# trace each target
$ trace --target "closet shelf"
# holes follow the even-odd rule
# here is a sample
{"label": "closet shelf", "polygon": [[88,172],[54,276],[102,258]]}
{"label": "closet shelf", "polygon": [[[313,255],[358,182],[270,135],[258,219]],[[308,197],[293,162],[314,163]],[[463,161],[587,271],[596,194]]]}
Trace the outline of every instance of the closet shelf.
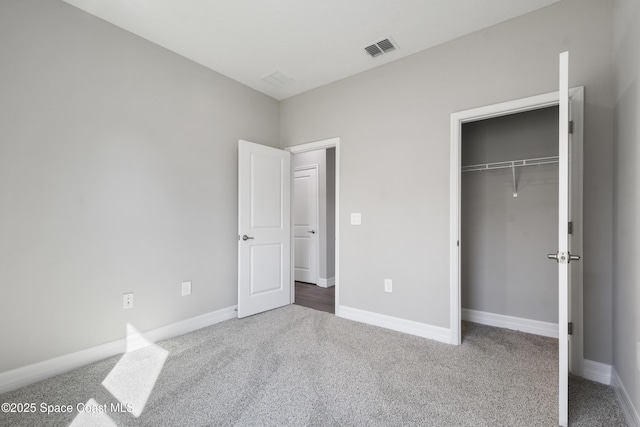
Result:
{"label": "closet shelf", "polygon": [[462,166],[461,169],[462,172],[467,172],[487,170],[510,168],[541,165],[548,164],[556,164],[559,160],[558,156],[553,156],[551,157],[546,157],[526,159],[481,164]]}
{"label": "closet shelf", "polygon": [[553,156],[551,157],[545,157],[508,161],[464,166],[460,167],[462,172],[467,172],[508,168],[512,170],[513,190],[513,197],[518,197],[517,184],[515,172],[515,167],[534,166],[548,164],[554,164],[559,163],[559,156]]}

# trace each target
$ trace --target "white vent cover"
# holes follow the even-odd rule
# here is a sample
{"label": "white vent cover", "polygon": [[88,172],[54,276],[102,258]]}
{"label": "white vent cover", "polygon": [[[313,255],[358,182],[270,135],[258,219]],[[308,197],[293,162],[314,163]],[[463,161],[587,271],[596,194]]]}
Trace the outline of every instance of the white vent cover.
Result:
{"label": "white vent cover", "polygon": [[290,84],[296,81],[295,80],[285,75],[278,71],[276,71],[262,78],[266,82],[276,87],[282,87]]}
{"label": "white vent cover", "polygon": [[385,53],[387,53],[397,49],[397,45],[395,43],[390,37],[386,39],[382,40],[364,48],[367,54],[368,54],[372,57],[376,57]]}

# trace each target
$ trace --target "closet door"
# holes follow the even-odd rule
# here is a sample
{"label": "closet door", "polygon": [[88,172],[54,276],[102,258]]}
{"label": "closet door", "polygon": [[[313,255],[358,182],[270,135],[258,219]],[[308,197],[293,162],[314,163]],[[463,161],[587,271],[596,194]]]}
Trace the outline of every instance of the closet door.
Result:
{"label": "closet door", "polygon": [[569,57],[568,51],[560,54],[560,65],[559,114],[559,185],[558,250],[555,254],[549,254],[549,258],[555,259],[558,265],[559,283],[559,425],[568,426],[568,385],[569,363],[569,314],[571,298],[571,294],[569,262],[580,260],[580,256],[570,254],[569,222],[571,191],[571,166],[569,93],[568,77]]}

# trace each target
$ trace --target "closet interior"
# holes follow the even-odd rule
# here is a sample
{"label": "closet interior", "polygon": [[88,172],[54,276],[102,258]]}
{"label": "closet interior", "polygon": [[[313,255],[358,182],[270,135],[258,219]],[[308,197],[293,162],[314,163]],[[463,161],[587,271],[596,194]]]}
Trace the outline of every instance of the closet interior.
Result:
{"label": "closet interior", "polygon": [[554,251],[557,245],[558,211],[558,107],[549,107],[535,110],[467,123],[462,126],[461,230],[461,295],[462,319],[484,324],[483,319],[502,319],[506,322],[530,320],[547,323],[551,326],[558,323],[558,280],[557,265],[547,260],[547,254]]}

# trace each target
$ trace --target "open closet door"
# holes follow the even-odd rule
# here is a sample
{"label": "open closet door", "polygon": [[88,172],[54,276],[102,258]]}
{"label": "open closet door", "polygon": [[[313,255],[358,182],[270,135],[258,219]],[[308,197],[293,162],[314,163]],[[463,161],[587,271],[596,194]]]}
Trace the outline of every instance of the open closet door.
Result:
{"label": "open closet door", "polygon": [[558,265],[559,279],[559,398],[559,425],[568,426],[568,385],[569,363],[569,319],[571,298],[571,294],[569,262],[580,260],[580,256],[570,254],[569,221],[571,194],[571,168],[569,92],[568,76],[569,58],[568,52],[563,52],[560,56],[559,118],[559,185],[558,250],[555,254],[549,254],[549,259],[555,259]]}
{"label": "open closet door", "polygon": [[238,245],[238,317],[241,318],[290,304],[291,300],[291,251],[290,192],[291,182],[290,153],[285,151],[245,141],[239,140],[239,172],[238,195],[239,206]]}

